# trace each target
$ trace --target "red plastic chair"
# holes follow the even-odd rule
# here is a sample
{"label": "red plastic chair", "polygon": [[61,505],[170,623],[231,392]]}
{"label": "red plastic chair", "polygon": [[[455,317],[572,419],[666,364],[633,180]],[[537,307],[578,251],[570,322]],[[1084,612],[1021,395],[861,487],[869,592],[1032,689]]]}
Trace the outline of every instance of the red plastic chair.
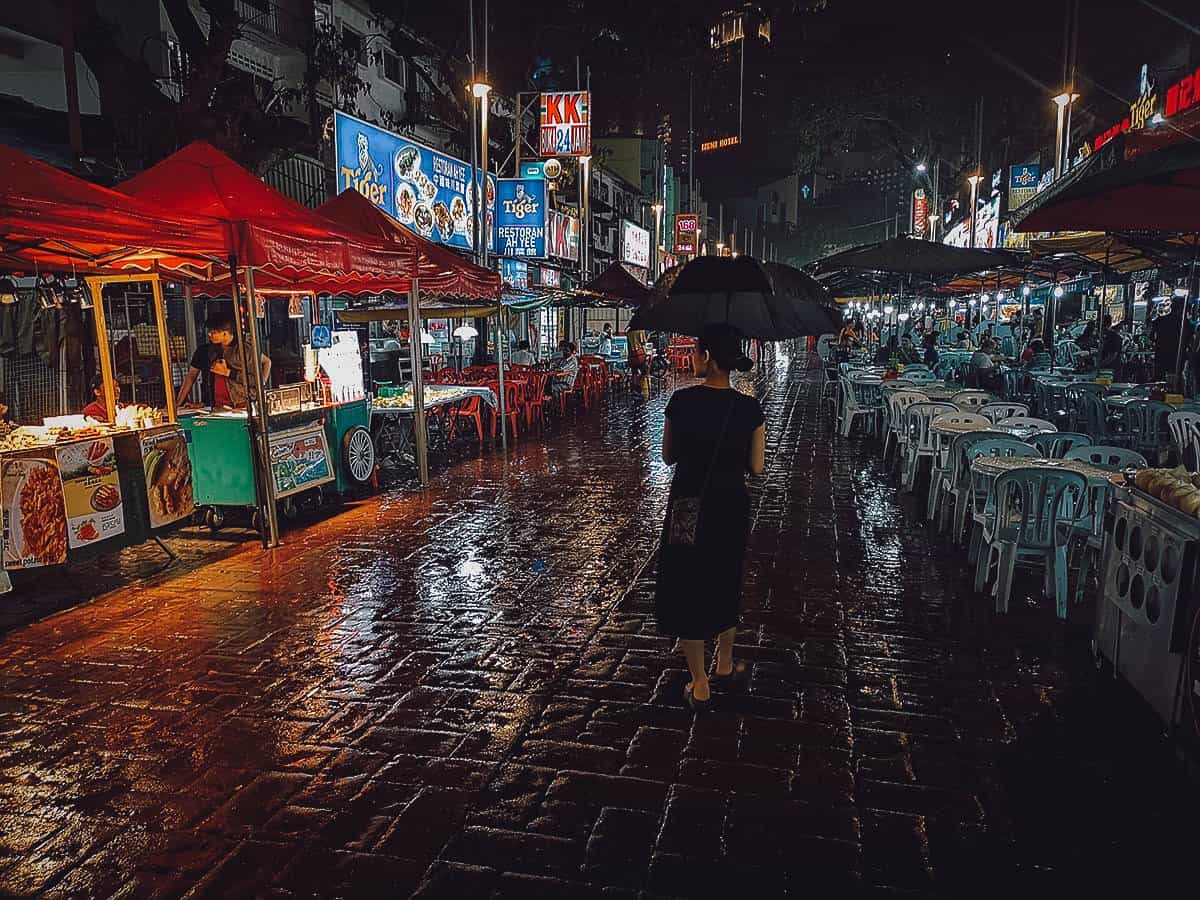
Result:
{"label": "red plastic chair", "polygon": [[450,421],[448,437],[448,442],[453,440],[460,418],[470,420],[474,424],[480,447],[484,442],[484,429],[482,413],[482,399],[478,396],[471,396],[468,400],[455,405],[450,411]]}
{"label": "red plastic chair", "polygon": [[546,373],[530,371],[528,375],[528,383],[522,405],[522,409],[527,428],[532,429],[535,421],[539,432],[544,431],[545,423],[544,414],[545,388],[548,377]]}
{"label": "red plastic chair", "polygon": [[[505,414],[515,443],[519,433],[519,421],[522,414],[522,400],[516,385],[505,383]],[[500,418],[500,412],[498,408],[492,418],[492,438],[494,443],[497,435],[497,422]],[[499,389],[498,382],[492,382],[490,386],[497,394]]]}

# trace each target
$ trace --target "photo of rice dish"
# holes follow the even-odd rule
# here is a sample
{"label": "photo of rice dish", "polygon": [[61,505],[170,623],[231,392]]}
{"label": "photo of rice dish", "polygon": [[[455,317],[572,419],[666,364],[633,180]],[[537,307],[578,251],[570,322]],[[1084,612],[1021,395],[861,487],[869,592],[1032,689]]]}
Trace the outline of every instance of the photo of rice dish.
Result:
{"label": "photo of rice dish", "polygon": [[399,178],[409,180],[415,178],[418,173],[421,160],[420,152],[416,147],[408,146],[397,151],[394,158],[394,171]]}
{"label": "photo of rice dish", "polygon": [[191,464],[183,438],[176,436],[157,442],[146,455],[143,461],[152,528],[177,520],[194,512],[194,502]]}
{"label": "photo of rice dish", "polygon": [[411,185],[405,183],[399,185],[396,195],[397,218],[404,224],[409,225],[413,223],[414,210],[417,202],[416,193]]}
{"label": "photo of rice dish", "polygon": [[466,202],[462,196],[454,196],[450,205],[450,215],[453,221],[454,230],[460,233],[464,233],[467,229],[469,220],[468,218]]}
{"label": "photo of rice dish", "polygon": [[432,233],[434,224],[434,215],[431,209],[426,202],[417,203],[414,210],[414,223],[418,233],[425,237],[429,237]]}

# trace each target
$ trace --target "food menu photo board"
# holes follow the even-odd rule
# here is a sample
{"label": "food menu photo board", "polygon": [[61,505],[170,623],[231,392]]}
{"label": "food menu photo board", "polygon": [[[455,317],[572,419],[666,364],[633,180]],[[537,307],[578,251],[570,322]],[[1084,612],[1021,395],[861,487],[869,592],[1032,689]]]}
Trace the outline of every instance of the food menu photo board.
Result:
{"label": "food menu photo board", "polygon": [[[472,168],[468,163],[335,110],[334,120],[337,184],[338,191],[353,188],[412,231],[432,241],[465,250],[473,250],[472,227],[474,201],[471,190]],[[489,174],[486,189],[486,220],[483,224],[489,250],[494,247],[493,232],[495,216],[496,179]]]}
{"label": "food menu photo board", "polygon": [[69,548],[76,549],[123,534],[125,530],[122,494],[112,438],[99,438],[94,440],[67,444],[58,447],[55,454],[58,466],[64,503]]}
{"label": "food menu photo board", "polygon": [[0,466],[0,499],[3,505],[4,554],[3,561],[5,569],[25,569],[65,563],[67,550],[67,527],[61,479],[56,461],[49,458],[6,459]]}
{"label": "food menu photo board", "polygon": [[271,469],[274,478],[276,498],[281,498],[315,487],[333,480],[334,476],[324,429],[320,423],[310,425],[272,434],[270,438]]}
{"label": "food menu photo board", "polygon": [[160,433],[144,435],[141,439],[141,452],[148,502],[150,529],[157,529],[190,517],[195,510],[191,462],[187,451],[185,434],[181,431],[172,430]]}

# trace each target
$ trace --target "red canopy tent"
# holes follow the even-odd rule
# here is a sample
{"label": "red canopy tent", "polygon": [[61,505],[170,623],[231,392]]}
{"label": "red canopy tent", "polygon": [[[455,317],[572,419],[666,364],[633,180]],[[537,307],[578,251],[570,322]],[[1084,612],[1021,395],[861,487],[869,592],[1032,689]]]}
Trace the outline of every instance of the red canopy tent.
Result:
{"label": "red canopy tent", "polygon": [[87,272],[148,271],[157,266],[207,278],[215,261],[224,264],[226,228],[212,218],[178,213],[78,178],[7,146],[0,146],[0,264],[13,270],[38,269]]}
{"label": "red canopy tent", "polygon": [[410,271],[418,277],[422,293],[476,300],[481,299],[497,300],[500,296],[501,284],[499,273],[470,263],[451,250],[433,243],[409,230],[353,189],[347,189],[318,208],[317,212],[339,227],[371,236],[393,247],[407,258]]}

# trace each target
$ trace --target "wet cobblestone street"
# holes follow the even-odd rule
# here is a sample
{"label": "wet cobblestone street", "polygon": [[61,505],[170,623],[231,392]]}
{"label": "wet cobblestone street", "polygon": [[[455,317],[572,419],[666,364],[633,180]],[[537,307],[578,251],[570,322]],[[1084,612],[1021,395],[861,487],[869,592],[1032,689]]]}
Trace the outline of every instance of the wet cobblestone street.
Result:
{"label": "wet cobblestone street", "polygon": [[874,444],[835,440],[820,407],[820,368],[780,356],[758,383],[768,421],[767,474],[756,487],[743,621],[734,653],[752,664],[746,689],[719,696],[716,712],[696,720],[681,704],[686,668],[652,622],[653,555],[670,476],[658,453],[665,396],[623,398],[538,442],[449,466],[426,494],[392,492],[290,533],[276,552],[249,545],[182,573],[171,570],[0,638],[0,895],[61,897],[414,896],[422,898],[607,898],[834,896],[1101,896],[1190,864],[1196,799],[1151,715],[1122,687],[1100,678],[1089,660],[1086,606],[1065,631],[1050,608],[1014,593],[1013,612],[999,618],[970,589],[965,554],[926,531],[880,465]]}

